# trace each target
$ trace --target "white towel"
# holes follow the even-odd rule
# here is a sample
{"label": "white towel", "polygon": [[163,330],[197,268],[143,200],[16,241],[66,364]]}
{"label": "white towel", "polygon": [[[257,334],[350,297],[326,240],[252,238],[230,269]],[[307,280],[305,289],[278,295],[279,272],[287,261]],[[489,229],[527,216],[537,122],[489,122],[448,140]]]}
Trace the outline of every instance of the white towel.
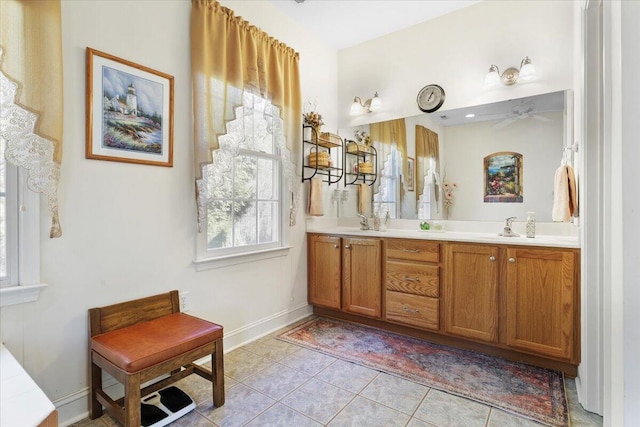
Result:
{"label": "white towel", "polygon": [[322,188],[322,180],[318,178],[314,178],[310,180],[309,188],[308,207],[308,214],[314,216],[323,216]]}
{"label": "white towel", "polygon": [[372,209],[371,203],[372,197],[371,187],[367,184],[363,183],[358,185],[358,213],[365,216],[370,217]]}
{"label": "white towel", "polygon": [[567,165],[562,165],[556,170],[554,180],[554,200],[552,212],[552,220],[556,222],[570,222],[572,216],[577,216],[578,212],[578,205],[575,176],[572,167]]}

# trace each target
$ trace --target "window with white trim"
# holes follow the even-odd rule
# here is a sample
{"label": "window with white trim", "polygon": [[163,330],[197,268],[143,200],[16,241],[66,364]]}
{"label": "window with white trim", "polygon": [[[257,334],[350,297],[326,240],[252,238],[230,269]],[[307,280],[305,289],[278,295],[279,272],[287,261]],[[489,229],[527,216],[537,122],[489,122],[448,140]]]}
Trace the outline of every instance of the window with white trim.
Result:
{"label": "window with white trim", "polygon": [[[280,147],[284,146],[278,109],[261,97],[244,93],[243,105],[235,108],[235,119],[227,124],[227,133],[219,137],[220,149],[215,151],[213,163],[203,166],[203,178],[208,189],[205,226],[199,239],[199,259],[220,259],[273,251],[286,246],[286,227],[283,221],[283,212],[287,212],[288,207],[283,197],[282,161]],[[223,156],[226,160],[215,159],[215,156]]]}
{"label": "window with white trim", "polygon": [[5,143],[0,148],[0,261],[0,287],[4,287],[13,286],[18,284],[18,260],[17,256],[18,252],[17,224],[18,212],[17,189],[18,173],[16,167],[6,162],[4,155]]}

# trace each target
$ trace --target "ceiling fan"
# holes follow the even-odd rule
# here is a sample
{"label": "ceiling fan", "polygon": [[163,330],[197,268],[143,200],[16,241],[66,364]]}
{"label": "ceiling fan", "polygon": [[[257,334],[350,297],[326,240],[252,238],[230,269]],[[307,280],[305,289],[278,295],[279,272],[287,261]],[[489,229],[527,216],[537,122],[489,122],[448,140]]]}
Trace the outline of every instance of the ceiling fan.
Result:
{"label": "ceiling fan", "polygon": [[525,101],[512,107],[511,112],[507,116],[507,118],[497,123],[493,127],[496,129],[501,129],[506,127],[518,120],[530,118],[546,122],[552,121],[545,117],[535,114],[536,110],[535,105],[532,101]]}

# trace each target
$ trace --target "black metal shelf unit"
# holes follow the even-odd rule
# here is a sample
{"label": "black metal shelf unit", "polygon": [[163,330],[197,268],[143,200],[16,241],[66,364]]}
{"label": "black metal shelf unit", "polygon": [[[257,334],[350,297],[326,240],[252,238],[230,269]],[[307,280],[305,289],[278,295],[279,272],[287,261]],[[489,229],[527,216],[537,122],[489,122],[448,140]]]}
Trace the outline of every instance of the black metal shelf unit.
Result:
{"label": "black metal shelf unit", "polygon": [[[309,161],[309,156],[305,154],[307,150],[304,149],[310,146],[310,154],[315,147],[316,153],[324,149],[331,155],[331,149],[344,149],[343,142],[340,137],[338,143],[321,138],[321,133],[311,126],[303,125],[303,147],[302,154],[303,158],[302,167],[302,182],[309,180],[317,176],[322,176],[322,180],[330,185],[339,182],[342,178],[344,174],[342,165],[329,165],[325,166],[316,164],[312,166]],[[344,161],[344,156],[337,156],[338,161]],[[309,131],[304,130],[309,129]]]}
{"label": "black metal shelf unit", "polygon": [[[372,146],[367,147],[367,151],[362,151],[362,147],[358,146],[355,142],[347,140],[344,152],[344,158],[343,162],[345,169],[348,169],[348,164],[352,163],[357,166],[362,163],[369,161],[373,164],[373,172],[369,173],[364,173],[359,170],[359,168],[356,169],[345,170],[345,185],[356,185],[360,181],[371,186],[376,182],[378,166],[377,161],[377,150]],[[352,162],[347,161],[350,156],[352,158]],[[352,151],[349,150],[349,147],[353,147]]]}

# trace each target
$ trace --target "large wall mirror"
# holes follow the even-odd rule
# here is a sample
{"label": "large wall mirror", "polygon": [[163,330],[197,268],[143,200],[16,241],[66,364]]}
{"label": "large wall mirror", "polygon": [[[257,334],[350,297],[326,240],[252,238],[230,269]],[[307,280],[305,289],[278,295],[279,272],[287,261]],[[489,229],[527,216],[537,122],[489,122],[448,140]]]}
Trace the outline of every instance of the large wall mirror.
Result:
{"label": "large wall mirror", "polygon": [[[550,93],[477,106],[406,117],[402,128],[394,124],[394,129],[404,128],[404,142],[400,136],[396,145],[394,138],[376,142],[376,136],[381,134],[379,124],[364,125],[340,130],[340,135],[347,140],[356,140],[356,132],[374,134],[373,143],[378,153],[378,176],[371,188],[373,196],[372,212],[382,215],[389,211],[392,218],[500,221],[512,216],[524,221],[529,210],[535,212],[538,221],[551,221],[554,174],[563,161],[571,164],[573,152],[564,148],[572,145],[572,96],[570,90]],[[338,215],[342,217],[354,217],[358,211],[357,186],[346,186],[349,197],[338,206]],[[520,197],[498,197],[509,191],[517,191]],[[433,138],[438,141],[434,150]]]}

